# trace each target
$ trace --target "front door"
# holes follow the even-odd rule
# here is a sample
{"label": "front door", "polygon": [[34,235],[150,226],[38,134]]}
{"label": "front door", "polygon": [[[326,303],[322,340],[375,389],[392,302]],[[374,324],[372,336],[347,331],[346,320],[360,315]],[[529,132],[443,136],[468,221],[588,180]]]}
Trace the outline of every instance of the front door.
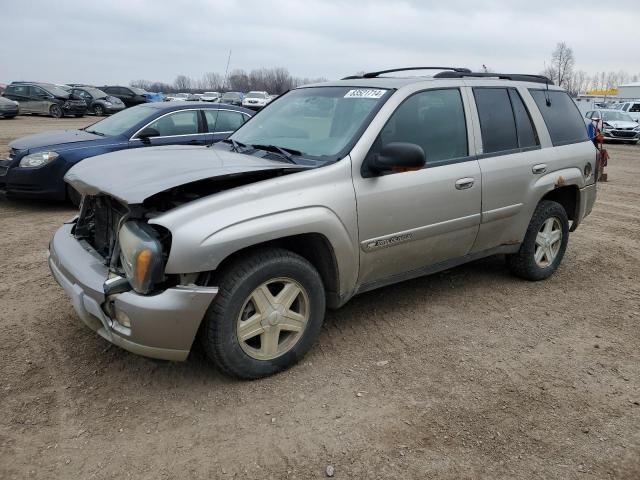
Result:
{"label": "front door", "polygon": [[447,260],[462,257],[470,251],[479,228],[481,204],[481,176],[477,160],[469,154],[470,143],[467,131],[471,130],[470,116],[459,88],[421,91],[412,95],[400,105],[383,128],[366,158],[378,153],[384,145],[394,142],[406,142],[420,145],[426,153],[426,167],[416,171],[408,171],[368,177],[359,171],[353,173],[357,204],[360,250],[360,263],[359,284],[367,285],[401,276]]}
{"label": "front door", "polygon": [[173,112],[163,115],[149,124],[145,128],[155,129],[160,135],[150,138],[146,143],[135,136],[130,143],[130,147],[172,145],[176,144],[189,145],[204,145],[207,139],[207,135],[201,117],[200,110],[196,109],[190,109]]}

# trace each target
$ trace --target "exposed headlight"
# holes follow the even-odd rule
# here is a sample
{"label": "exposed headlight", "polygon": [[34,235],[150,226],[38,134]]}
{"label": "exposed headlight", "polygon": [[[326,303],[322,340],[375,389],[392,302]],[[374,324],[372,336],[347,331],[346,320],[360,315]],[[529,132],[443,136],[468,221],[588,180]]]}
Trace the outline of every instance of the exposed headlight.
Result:
{"label": "exposed headlight", "polygon": [[147,225],[132,221],[128,221],[122,227],[119,232],[120,259],[127,278],[132,287],[136,292],[144,294],[149,293],[152,289],[154,284],[162,279],[162,247],[152,228]]}
{"label": "exposed headlight", "polygon": [[20,160],[19,167],[28,168],[37,168],[45,165],[55,160],[59,156],[56,152],[51,151],[47,152],[41,152],[30,154],[24,157]]}
{"label": "exposed headlight", "polygon": [[103,103],[107,106],[112,106],[112,103],[108,101],[107,101]]}

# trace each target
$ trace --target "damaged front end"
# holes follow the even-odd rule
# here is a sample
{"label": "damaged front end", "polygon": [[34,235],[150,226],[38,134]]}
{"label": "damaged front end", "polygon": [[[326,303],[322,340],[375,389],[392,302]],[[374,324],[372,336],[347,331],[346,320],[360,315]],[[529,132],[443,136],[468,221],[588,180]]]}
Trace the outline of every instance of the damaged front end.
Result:
{"label": "damaged front end", "polygon": [[166,227],[153,223],[153,219],[202,198],[216,193],[301,170],[278,162],[240,158],[246,156],[217,154],[204,167],[195,165],[191,171],[178,171],[172,158],[171,169],[159,150],[154,156],[157,163],[146,170],[147,176],[135,182],[131,159],[121,173],[126,181],[119,181],[116,167],[118,154],[110,155],[110,169],[106,174],[103,165],[90,168],[82,162],[69,172],[66,179],[83,197],[78,217],[73,222],[63,225],[55,234],[50,243],[49,264],[52,274],[71,299],[78,316],[93,330],[109,341],[129,351],[149,357],[172,360],[186,360],[203,317],[219,289],[208,285],[206,272],[165,273],[165,269],[172,246],[172,234]]}

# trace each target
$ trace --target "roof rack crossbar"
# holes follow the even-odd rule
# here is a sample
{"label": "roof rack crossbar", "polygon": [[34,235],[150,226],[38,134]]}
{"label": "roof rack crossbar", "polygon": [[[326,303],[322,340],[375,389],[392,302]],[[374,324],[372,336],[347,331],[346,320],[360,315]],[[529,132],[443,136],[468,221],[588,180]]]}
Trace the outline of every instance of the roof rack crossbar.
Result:
{"label": "roof rack crossbar", "polygon": [[512,74],[483,72],[468,72],[448,71],[444,71],[434,75],[434,78],[462,78],[466,77],[485,78],[495,78],[516,81],[521,81],[545,84],[550,85],[554,85],[553,81],[547,77],[542,75],[526,74]]}
{"label": "roof rack crossbar", "polygon": [[426,67],[408,67],[392,69],[378,71],[365,73],[361,76],[357,75],[345,77],[343,80],[353,79],[368,78],[375,78],[383,74],[390,73],[407,71],[420,70],[445,70],[454,72],[467,73],[471,73],[470,69],[459,67],[446,67],[428,66]]}

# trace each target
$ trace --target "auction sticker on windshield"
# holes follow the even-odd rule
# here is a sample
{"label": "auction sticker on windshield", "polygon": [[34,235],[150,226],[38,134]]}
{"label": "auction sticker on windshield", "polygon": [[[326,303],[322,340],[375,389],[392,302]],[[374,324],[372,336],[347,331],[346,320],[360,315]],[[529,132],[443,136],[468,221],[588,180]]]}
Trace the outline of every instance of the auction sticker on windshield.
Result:
{"label": "auction sticker on windshield", "polygon": [[352,89],[347,92],[344,96],[344,98],[362,98],[379,99],[385,94],[386,90],[380,89]]}

